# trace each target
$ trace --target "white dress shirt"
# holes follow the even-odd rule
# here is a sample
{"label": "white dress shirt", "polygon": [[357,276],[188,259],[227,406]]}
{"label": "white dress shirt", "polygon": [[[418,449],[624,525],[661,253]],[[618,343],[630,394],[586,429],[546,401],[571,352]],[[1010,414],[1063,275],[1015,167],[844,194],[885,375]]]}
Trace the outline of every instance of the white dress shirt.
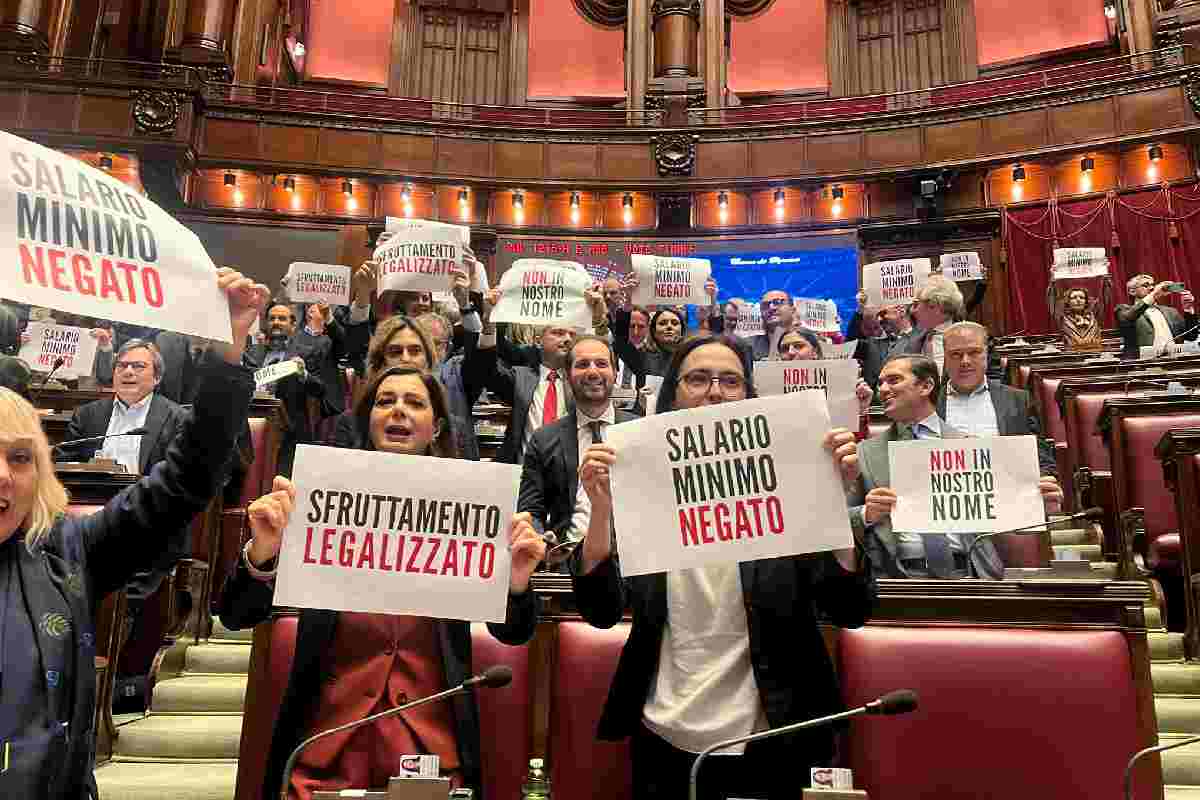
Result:
{"label": "white dress shirt", "polygon": [[1148,306],[1144,313],[1152,324],[1154,331],[1154,339],[1153,346],[1158,347],[1164,347],[1173,343],[1174,336],[1163,312],[1155,303],[1146,298],[1142,301]]}
{"label": "white dress shirt", "polygon": [[[897,538],[897,558],[902,559],[925,558],[924,538],[922,534],[916,533],[898,533]],[[915,439],[921,440],[931,438],[941,438],[943,432],[942,421],[935,412],[912,426]],[[950,549],[955,552],[966,552],[960,537],[956,534],[944,534],[950,543]]]}
{"label": "white dress shirt", "polygon": [[949,382],[946,388],[946,422],[949,427],[969,436],[992,436],[999,435],[996,413],[991,397],[986,378],[975,390],[969,393],[960,392]]}
{"label": "white dress shirt", "polygon": [[923,350],[923,354],[931,358],[935,361],[940,375],[943,370],[944,352],[944,331],[954,323],[949,320],[934,328],[929,334],[926,340]]}
{"label": "white dress shirt", "polygon": [[[542,363],[539,367],[539,382],[534,393],[528,414],[522,450],[527,447],[532,436],[542,425],[545,400],[549,384],[547,377],[552,371]],[[556,384],[557,404],[558,408],[556,419],[561,418],[565,414],[567,407],[567,401],[568,385],[565,379],[566,369],[557,371]]]}
{"label": "white dress shirt", "polygon": [[[606,441],[608,425],[615,424],[615,412],[611,402],[599,418],[589,417],[576,406],[578,454],[581,461],[586,449],[593,443],[591,423],[595,421],[601,422],[601,439]],[[591,512],[590,500],[581,480],[578,485],[571,528],[569,535],[571,540],[580,541],[587,533]]]}
{"label": "white dress shirt", "polygon": [[123,465],[129,473],[139,474],[140,452],[143,436],[126,436],[116,435],[144,426],[154,394],[153,392],[131,406],[127,406],[119,397],[114,399],[113,408],[106,434],[108,437],[96,455],[100,457],[110,458]]}

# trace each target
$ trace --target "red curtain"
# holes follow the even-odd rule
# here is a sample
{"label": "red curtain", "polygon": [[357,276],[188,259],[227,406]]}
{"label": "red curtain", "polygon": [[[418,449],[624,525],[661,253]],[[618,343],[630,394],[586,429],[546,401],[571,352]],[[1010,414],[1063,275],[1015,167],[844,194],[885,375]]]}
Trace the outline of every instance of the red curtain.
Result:
{"label": "red curtain", "polygon": [[[1180,189],[1157,189],[1122,195],[1110,194],[1106,197],[1005,210],[1004,236],[1008,254],[1010,305],[1008,330],[1015,332],[1043,333],[1055,330],[1047,304],[1052,247],[1104,247],[1109,254],[1113,302],[1103,309],[1102,317],[1106,328],[1115,325],[1111,306],[1126,300],[1125,282],[1134,275],[1147,272],[1160,280],[1178,280],[1195,289],[1200,282],[1200,193],[1195,185]],[[1094,294],[1101,288],[1100,278],[1084,282]]]}

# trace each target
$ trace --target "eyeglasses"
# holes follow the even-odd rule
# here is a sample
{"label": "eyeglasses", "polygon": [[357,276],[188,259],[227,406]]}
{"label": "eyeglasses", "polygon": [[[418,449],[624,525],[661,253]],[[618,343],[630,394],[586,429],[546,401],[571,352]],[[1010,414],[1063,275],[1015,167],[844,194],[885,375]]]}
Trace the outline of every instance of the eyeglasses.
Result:
{"label": "eyeglasses", "polygon": [[119,372],[128,369],[137,374],[143,373],[149,366],[147,362],[137,361],[119,361],[115,364],[114,371]]}
{"label": "eyeglasses", "polygon": [[812,347],[807,341],[802,341],[798,342],[782,342],[777,346],[780,353],[787,353],[792,351],[801,352],[812,349]]}
{"label": "eyeglasses", "polygon": [[787,305],[790,302],[785,298],[775,298],[773,299],[760,301],[762,306],[775,307]]}
{"label": "eyeglasses", "polygon": [[744,391],[747,382],[741,375],[734,373],[722,373],[714,375],[705,370],[694,370],[682,376],[681,381],[688,391],[697,394],[708,391],[714,383],[718,384],[720,391],[727,396],[738,394]]}

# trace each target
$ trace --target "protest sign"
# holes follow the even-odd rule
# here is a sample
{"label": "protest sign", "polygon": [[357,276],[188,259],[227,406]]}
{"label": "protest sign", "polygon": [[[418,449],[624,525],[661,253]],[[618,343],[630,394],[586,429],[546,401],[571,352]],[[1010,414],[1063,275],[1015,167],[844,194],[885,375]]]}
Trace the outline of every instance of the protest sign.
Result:
{"label": "protest sign", "polygon": [[863,289],[867,295],[867,304],[875,306],[905,304],[913,302],[918,291],[925,285],[931,272],[931,260],[927,258],[910,259],[886,261],[868,264],[863,267]]}
{"label": "protest sign", "polygon": [[891,517],[893,531],[931,533],[998,532],[1045,522],[1045,511],[1039,488],[1039,467],[1036,436],[998,436],[894,442],[889,446],[891,485],[899,497]]}
{"label": "protest sign", "polygon": [[301,445],[297,447],[293,477],[297,492],[296,506],[282,540],[274,600],[277,605],[345,611],[398,614],[487,622],[505,621],[510,569],[508,536],[520,478],[520,466]]}
{"label": "protest sign", "polygon": [[446,291],[450,284],[450,270],[462,266],[462,250],[469,242],[469,228],[426,220],[397,220],[389,218],[391,236],[376,248],[373,257],[378,266],[378,286],[380,291]]}
{"label": "protest sign", "polygon": [[762,361],[754,363],[754,378],[757,391],[760,396],[771,396],[813,390],[821,392],[821,396],[827,400],[829,416],[833,427],[843,427],[855,432],[859,427],[858,401],[855,392],[858,375],[858,363],[851,360],[835,359],[831,360]]}
{"label": "protest sign", "polygon": [[7,276],[0,291],[6,299],[108,320],[114,320],[227,342],[232,338],[227,298],[217,287],[215,267],[195,233],[124,183],[80,161],[0,130],[0,200],[0,258]]}
{"label": "protest sign", "polygon": [[1054,280],[1077,278],[1085,278],[1109,275],[1109,261],[1104,248],[1100,248],[1056,248],[1053,252],[1053,276]]}
{"label": "protest sign", "polygon": [[981,260],[977,252],[961,252],[957,253],[944,254],[940,256],[940,265],[942,276],[954,281],[982,280],[984,276]]}
{"label": "protest sign", "polygon": [[764,334],[765,330],[763,325],[760,305],[736,298],[732,301],[738,309],[738,323],[734,332],[740,337],[750,337]]}
{"label": "protest sign", "polygon": [[850,359],[854,354],[857,347],[857,340],[852,340],[840,343],[833,343],[823,344],[822,349],[826,358],[835,359]]}
{"label": "protest sign", "polygon": [[817,392],[801,392],[792,397],[768,397],[721,404],[652,416],[610,427],[606,436],[618,455],[611,472],[615,530],[623,574],[629,576],[852,547],[852,541],[840,474],[822,441],[830,426],[823,398]]}
{"label": "protest sign", "polygon": [[708,259],[675,257],[654,255],[634,254],[630,257],[633,269],[639,280],[638,285],[633,292],[631,302],[635,305],[654,305],[661,304],[684,305],[709,305],[711,300],[705,291],[705,285],[711,275],[711,265]]}
{"label": "protest sign", "polygon": [[1174,357],[1195,355],[1200,352],[1200,342],[1180,342],[1157,346],[1153,345],[1139,346],[1139,360],[1152,359],[1163,357]]}
{"label": "protest sign", "polygon": [[[26,330],[30,340],[21,346],[18,356],[34,370],[48,373],[54,369],[54,377],[69,378],[91,375],[97,350],[97,341],[86,328],[40,323],[30,323]],[[55,370],[54,364],[60,357],[63,363]]]}
{"label": "protest sign", "polygon": [[299,373],[301,369],[300,363],[293,359],[287,359],[258,369],[254,373],[256,388],[261,389],[287,376]]}
{"label": "protest sign", "polygon": [[793,301],[801,325],[810,330],[823,333],[834,332],[840,332],[840,328],[836,304],[829,300],[799,298]]}
{"label": "protest sign", "polygon": [[289,267],[286,277],[289,298],[295,303],[325,303],[329,305],[349,305],[351,293],[351,271],[349,267],[341,265],[332,265],[303,262],[293,262]]}
{"label": "protest sign", "polygon": [[546,259],[520,259],[502,276],[499,285],[502,296],[491,315],[491,321],[542,325],[553,325],[587,330],[592,324],[592,314],[587,305],[584,293],[592,284],[591,278],[580,264]]}

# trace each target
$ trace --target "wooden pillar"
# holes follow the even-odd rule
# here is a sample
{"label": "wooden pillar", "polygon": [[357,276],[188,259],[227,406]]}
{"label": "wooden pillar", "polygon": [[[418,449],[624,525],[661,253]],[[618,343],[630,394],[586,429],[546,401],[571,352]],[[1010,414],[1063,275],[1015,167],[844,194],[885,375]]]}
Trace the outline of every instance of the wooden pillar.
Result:
{"label": "wooden pillar", "polygon": [[943,12],[942,23],[945,48],[945,58],[946,78],[948,82],[958,82],[976,80],[978,76],[978,53],[973,0],[943,0]]}
{"label": "wooden pillar", "polygon": [[182,40],[180,46],[169,51],[167,60],[203,68],[211,80],[233,80],[233,71],[228,49],[236,0],[189,0],[184,21]]}
{"label": "wooden pillar", "polygon": [[706,0],[704,4],[703,25],[703,74],[705,90],[705,105],[709,107],[725,106],[725,92],[727,84],[727,76],[726,29],[730,22],[726,12],[724,0]]}
{"label": "wooden pillar", "polygon": [[698,76],[697,35],[699,30],[700,0],[653,0],[651,7],[651,25],[654,37],[654,78],[682,78]]}
{"label": "wooden pillar", "polygon": [[[1121,43],[1123,52],[1147,52],[1154,49],[1154,33],[1155,15],[1152,5],[1153,0],[1118,0],[1122,5],[1122,9],[1126,26],[1126,31]],[[1147,59],[1145,65],[1138,65],[1145,69],[1150,69],[1155,66]]]}
{"label": "wooden pillar", "polygon": [[53,0],[3,0],[0,4],[0,49],[31,50],[44,53],[50,51],[50,28],[58,4]]}
{"label": "wooden pillar", "polygon": [[[416,4],[407,0],[400,0],[395,7],[388,93],[393,96],[411,97],[416,95],[418,91],[415,68],[417,64],[416,52],[417,38],[420,32],[420,10]],[[520,0],[515,5],[514,16],[521,12],[523,19],[527,19],[528,0]],[[510,97],[510,102],[524,103],[525,99],[523,89],[519,90],[523,93],[518,97]],[[528,30],[526,25],[523,41],[527,49]],[[513,36],[514,43],[520,37]]]}
{"label": "wooden pillar", "polygon": [[852,93],[855,84],[850,70],[848,16],[850,12],[847,0],[829,0],[827,7],[827,71],[829,87],[829,96],[834,97],[846,96]]}
{"label": "wooden pillar", "polygon": [[[644,109],[646,93],[652,67],[652,40],[650,26],[649,0],[628,0],[627,15],[625,30],[625,87],[627,95],[627,107],[631,109]],[[633,121],[641,121],[639,116]]]}

